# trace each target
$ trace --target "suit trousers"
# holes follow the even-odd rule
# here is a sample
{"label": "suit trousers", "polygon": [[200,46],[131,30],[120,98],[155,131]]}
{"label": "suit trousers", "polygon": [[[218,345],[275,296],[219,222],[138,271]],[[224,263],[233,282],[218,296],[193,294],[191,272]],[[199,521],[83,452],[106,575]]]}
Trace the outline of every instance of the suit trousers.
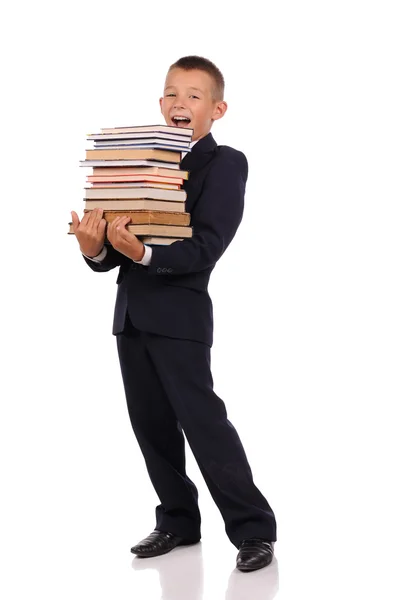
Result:
{"label": "suit trousers", "polygon": [[118,352],[130,421],[145,461],[149,476],[160,502],[155,511],[155,530],[168,531],[191,541],[201,539],[201,518],[198,502],[198,490],[185,471],[185,435],[212,497],[222,516],[228,538],[238,548],[241,540],[252,537],[260,537],[276,542],[276,523],[273,511],[253,481],[251,469],[237,431],[228,419],[224,402],[214,392],[211,370],[210,347],[204,343],[168,337],[142,331],[135,328],[127,315],[124,331],[116,336]]}

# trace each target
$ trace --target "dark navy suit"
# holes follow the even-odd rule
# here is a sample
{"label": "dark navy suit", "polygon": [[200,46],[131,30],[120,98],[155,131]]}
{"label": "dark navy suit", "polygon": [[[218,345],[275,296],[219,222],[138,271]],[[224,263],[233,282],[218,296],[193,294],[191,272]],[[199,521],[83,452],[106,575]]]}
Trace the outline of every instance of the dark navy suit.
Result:
{"label": "dark navy suit", "polygon": [[168,246],[153,246],[150,266],[140,265],[108,246],[107,256],[100,264],[83,257],[94,271],[107,271],[119,265],[118,287],[113,326],[116,337],[130,420],[145,460],[149,475],[161,503],[156,508],[156,528],[193,540],[201,538],[197,488],[185,473],[184,432],[211,494],[223,517],[228,537],[237,548],[241,540],[250,537],[260,537],[276,541],[276,523],[272,509],[253,482],[251,470],[237,432],[228,419],[224,403],[214,392],[210,364],[210,352],[213,341],[213,319],[212,302],[207,290],[211,272],[233,238],[242,219],[248,166],[244,153],[227,146],[218,146],[210,133],[197,142],[181,163],[181,168],[191,173],[183,188],[187,191],[186,211],[190,213],[194,237]]}

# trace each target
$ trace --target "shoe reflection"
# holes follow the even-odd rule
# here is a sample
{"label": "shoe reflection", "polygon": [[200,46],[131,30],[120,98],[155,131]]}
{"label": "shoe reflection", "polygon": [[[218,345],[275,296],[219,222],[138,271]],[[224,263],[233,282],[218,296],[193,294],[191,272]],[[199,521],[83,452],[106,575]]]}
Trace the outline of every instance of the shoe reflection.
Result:
{"label": "shoe reflection", "polygon": [[141,558],[137,557],[133,559],[132,566],[134,570],[154,569],[159,572],[159,577],[161,592],[159,598],[163,600],[203,600],[203,591],[204,575],[202,549],[202,544],[201,542],[192,546],[181,546],[164,555],[148,558]]}
{"label": "shoe reflection", "polygon": [[[158,572],[160,585],[159,597],[146,600],[220,600],[212,595],[204,596],[204,569],[202,549],[202,542],[191,547],[178,547],[166,554],[158,557],[144,558],[135,557],[132,562],[132,568],[136,571],[152,569]],[[228,579],[224,600],[273,600],[279,589],[278,564],[275,556],[269,566],[252,572],[244,573],[234,568]],[[207,590],[212,589],[212,582],[207,580]],[[219,580],[217,588],[221,588]]]}
{"label": "shoe reflection", "polygon": [[277,594],[279,587],[278,562],[274,555],[272,562],[266,567],[250,572],[241,572],[235,568],[229,577],[225,600],[273,600]]}

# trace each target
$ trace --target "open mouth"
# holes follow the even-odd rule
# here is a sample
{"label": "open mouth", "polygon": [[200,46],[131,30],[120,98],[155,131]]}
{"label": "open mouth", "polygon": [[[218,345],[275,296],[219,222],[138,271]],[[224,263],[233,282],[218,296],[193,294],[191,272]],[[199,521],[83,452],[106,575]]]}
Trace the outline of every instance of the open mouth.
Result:
{"label": "open mouth", "polygon": [[192,120],[187,117],[183,117],[177,116],[175,117],[173,117],[172,120],[173,124],[178,127],[189,127]]}

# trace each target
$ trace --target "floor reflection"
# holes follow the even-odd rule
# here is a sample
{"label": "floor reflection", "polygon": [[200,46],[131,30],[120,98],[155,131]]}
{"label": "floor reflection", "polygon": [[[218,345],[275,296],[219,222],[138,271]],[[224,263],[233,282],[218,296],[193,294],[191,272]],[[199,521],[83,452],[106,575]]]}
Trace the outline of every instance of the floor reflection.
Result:
{"label": "floor reflection", "polygon": [[[204,595],[204,571],[203,546],[200,542],[194,546],[177,548],[166,555],[150,558],[143,558],[135,557],[132,562],[132,568],[136,571],[152,569],[158,572],[160,587],[159,600],[218,600],[216,596],[211,598]],[[248,573],[243,573],[234,568],[227,577],[225,568],[220,569],[220,577],[226,577],[225,590],[223,600],[274,600],[279,587],[278,562],[274,556],[273,562],[267,567]],[[215,580],[215,573],[211,574],[208,567],[206,576]],[[211,582],[207,580],[207,590],[212,586]],[[217,586],[220,590],[220,578]]]}
{"label": "floor reflection", "polygon": [[279,587],[278,562],[274,556],[272,563],[266,567],[249,573],[243,573],[234,568],[229,578],[225,598],[225,600],[270,600],[274,599],[278,591]]}

